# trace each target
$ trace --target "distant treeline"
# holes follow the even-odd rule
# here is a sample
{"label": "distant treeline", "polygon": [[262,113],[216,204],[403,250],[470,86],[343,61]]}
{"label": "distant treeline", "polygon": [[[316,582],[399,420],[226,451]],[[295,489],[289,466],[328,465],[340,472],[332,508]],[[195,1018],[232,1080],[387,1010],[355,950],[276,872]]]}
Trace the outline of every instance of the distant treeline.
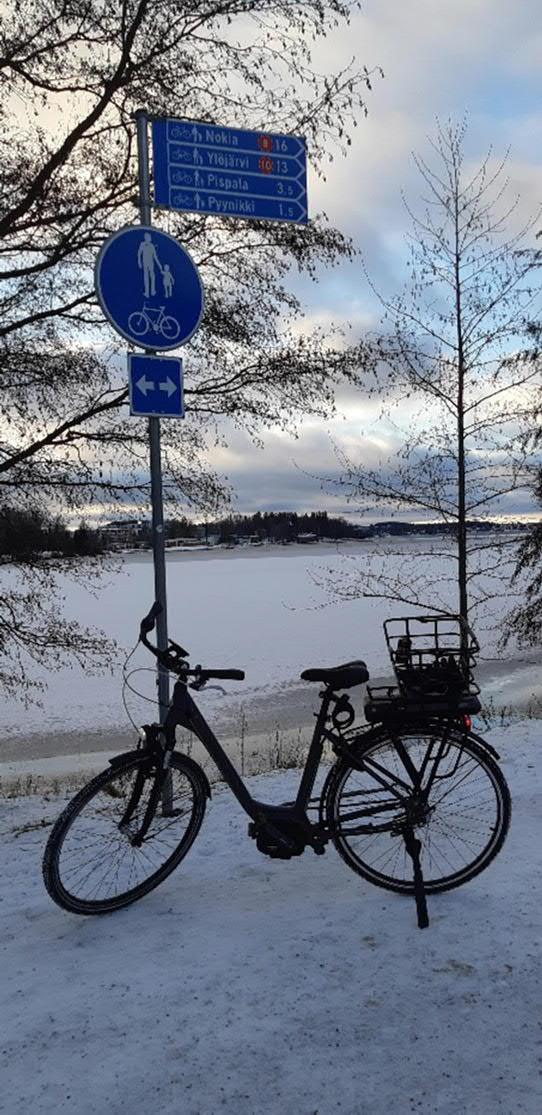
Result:
{"label": "distant treeline", "polygon": [[[257,538],[263,541],[293,541],[304,535],[328,539],[348,538],[353,539],[389,536],[455,534],[455,524],[406,522],[398,520],[382,521],[370,524],[354,524],[341,517],[331,517],[325,510],[303,514],[292,512],[257,512],[251,515],[233,515],[206,523],[191,523],[184,519],[171,521],[167,527],[167,537],[217,538],[221,543],[250,538]],[[502,529],[503,524],[488,520],[473,520],[468,523],[469,530],[491,532],[498,526]],[[514,522],[505,525],[511,529],[527,529],[524,523]]]}
{"label": "distant treeline", "polygon": [[0,556],[16,559],[29,559],[33,554],[49,552],[56,555],[69,556],[95,555],[104,551],[104,545],[100,533],[90,528],[83,523],[75,530],[70,530],[59,516],[51,517],[37,509],[30,511],[4,507],[0,507]]}
{"label": "distant treeline", "polygon": [[[207,522],[193,522],[182,516],[166,520],[165,533],[167,539],[199,539],[203,542],[234,544],[248,539],[264,542],[293,542],[298,540],[379,538],[383,536],[430,535],[455,532],[453,524],[431,523],[424,524],[392,520],[363,525],[349,523],[345,518],[329,516],[325,510],[302,514],[291,512],[257,512],[251,515],[238,514]],[[34,553],[50,552],[55,555],[72,556],[93,556],[109,549],[132,545],[150,547],[152,543],[151,522],[136,520],[117,520],[97,530],[82,522],[76,530],[69,529],[60,516],[52,517],[37,509],[31,511],[2,507],[0,511],[0,556],[26,559]],[[488,520],[470,522],[469,530],[492,531],[498,524]],[[524,524],[518,522],[506,524],[512,529],[526,529]]]}
{"label": "distant treeline", "polygon": [[[208,531],[220,535],[220,540],[226,542],[233,541],[237,538],[258,538],[263,541],[293,541],[301,534],[314,535],[318,538],[337,538],[357,537],[359,532],[343,518],[328,516],[327,511],[317,511],[304,514],[289,512],[257,512],[251,515],[233,515],[215,521],[208,525]],[[195,530],[198,534],[201,530],[201,525]]]}

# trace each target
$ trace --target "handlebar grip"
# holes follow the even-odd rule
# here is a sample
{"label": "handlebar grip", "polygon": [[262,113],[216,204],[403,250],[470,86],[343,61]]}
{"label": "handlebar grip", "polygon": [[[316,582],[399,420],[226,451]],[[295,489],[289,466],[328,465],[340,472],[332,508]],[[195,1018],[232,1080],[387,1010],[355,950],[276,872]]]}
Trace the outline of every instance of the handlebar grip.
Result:
{"label": "handlebar grip", "polygon": [[142,620],[140,626],[140,636],[144,636],[154,629],[156,617],[161,613],[163,609],[161,604],[159,602],[155,601],[147,615]]}
{"label": "handlebar grip", "polygon": [[205,669],[204,673],[210,678],[237,680],[245,680],[245,673],[243,670],[235,669],[217,669],[209,670]]}

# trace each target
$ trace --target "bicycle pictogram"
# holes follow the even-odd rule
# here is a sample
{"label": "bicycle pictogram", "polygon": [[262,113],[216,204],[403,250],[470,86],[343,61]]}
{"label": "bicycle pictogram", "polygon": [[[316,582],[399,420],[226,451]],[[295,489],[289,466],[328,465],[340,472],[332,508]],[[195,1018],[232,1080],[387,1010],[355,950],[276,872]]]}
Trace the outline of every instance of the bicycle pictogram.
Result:
{"label": "bicycle pictogram", "polygon": [[180,335],[180,325],[176,318],[166,314],[164,306],[151,307],[144,304],[141,310],[132,312],[128,319],[128,327],[135,336],[142,337],[149,332],[153,332],[164,337],[166,340],[173,341]]}

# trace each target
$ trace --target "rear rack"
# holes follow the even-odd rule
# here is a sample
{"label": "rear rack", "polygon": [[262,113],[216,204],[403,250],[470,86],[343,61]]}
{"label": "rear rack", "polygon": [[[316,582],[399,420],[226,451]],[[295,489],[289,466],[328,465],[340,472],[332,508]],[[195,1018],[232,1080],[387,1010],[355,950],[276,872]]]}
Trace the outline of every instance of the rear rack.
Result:
{"label": "rear rack", "polygon": [[364,705],[365,719],[370,723],[379,723],[395,719],[406,721],[449,718],[456,719],[463,716],[475,715],[481,711],[481,704],[478,696],[479,688],[474,682],[467,688],[442,695],[421,691],[406,691],[400,688],[398,684],[392,682],[388,684],[367,686],[367,699]]}

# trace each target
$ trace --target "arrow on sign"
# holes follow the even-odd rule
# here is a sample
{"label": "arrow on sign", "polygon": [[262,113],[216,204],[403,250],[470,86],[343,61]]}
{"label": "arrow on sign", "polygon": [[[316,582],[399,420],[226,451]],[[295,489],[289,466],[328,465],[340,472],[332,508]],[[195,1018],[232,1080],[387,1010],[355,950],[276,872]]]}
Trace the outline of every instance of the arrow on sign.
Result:
{"label": "arrow on sign", "polygon": [[146,396],[149,390],[159,390],[167,393],[168,399],[177,390],[177,386],[168,375],[165,382],[155,382],[146,378],[144,373],[136,383],[137,388]]}
{"label": "arrow on sign", "polygon": [[168,398],[178,389],[176,385],[168,376],[165,383],[160,383],[159,386],[160,391],[167,392]]}
{"label": "arrow on sign", "polygon": [[145,374],[143,374],[140,379],[136,381],[136,386],[144,395],[146,397],[148,390],[154,390],[154,382],[146,379]]}

